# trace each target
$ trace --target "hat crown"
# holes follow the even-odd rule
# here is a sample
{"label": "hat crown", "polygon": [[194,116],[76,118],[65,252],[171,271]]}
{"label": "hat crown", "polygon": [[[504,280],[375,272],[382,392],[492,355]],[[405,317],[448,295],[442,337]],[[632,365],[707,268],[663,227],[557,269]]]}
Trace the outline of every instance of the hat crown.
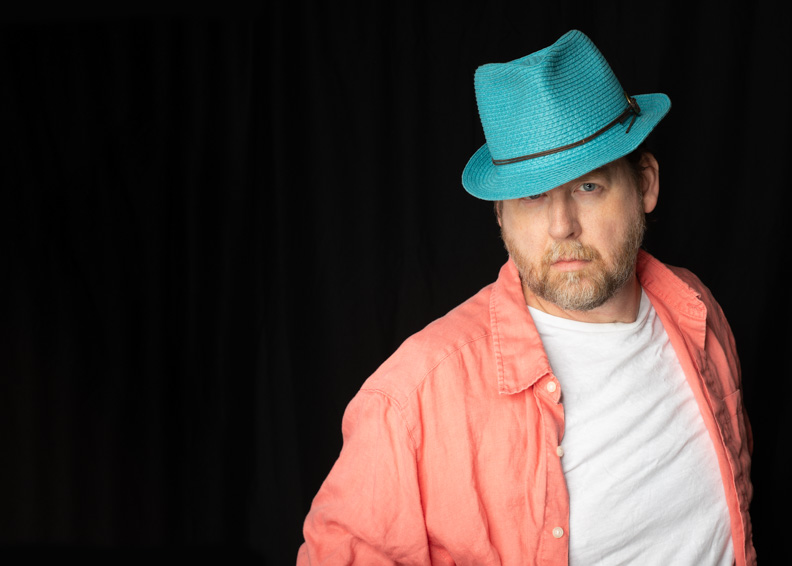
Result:
{"label": "hat crown", "polygon": [[479,112],[485,136],[493,159],[499,160],[537,153],[574,143],[591,135],[615,119],[625,110],[627,103],[622,87],[604,57],[589,38],[580,31],[574,30],[565,34],[551,46],[510,62],[483,65],[477,69],[474,82]]}
{"label": "hat crown", "polygon": [[487,141],[471,157],[462,173],[462,184],[471,195],[487,200],[505,200],[540,194],[562,185],[635,150],[669,111],[672,102],[662,93],[626,95],[602,54],[582,32],[573,29],[550,46],[510,62],[484,65],[477,69],[474,82],[479,114]]}

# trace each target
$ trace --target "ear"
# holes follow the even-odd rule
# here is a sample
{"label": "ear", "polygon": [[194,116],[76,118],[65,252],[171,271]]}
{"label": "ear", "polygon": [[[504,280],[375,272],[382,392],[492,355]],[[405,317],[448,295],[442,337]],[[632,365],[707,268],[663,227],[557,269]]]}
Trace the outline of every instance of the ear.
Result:
{"label": "ear", "polygon": [[498,224],[501,229],[502,227],[502,223],[501,214],[503,203],[503,201],[495,201],[493,206],[497,221]]}
{"label": "ear", "polygon": [[643,206],[645,213],[650,213],[656,206],[658,200],[659,190],[659,165],[653,154],[646,152],[642,157],[640,162],[642,169],[642,182]]}

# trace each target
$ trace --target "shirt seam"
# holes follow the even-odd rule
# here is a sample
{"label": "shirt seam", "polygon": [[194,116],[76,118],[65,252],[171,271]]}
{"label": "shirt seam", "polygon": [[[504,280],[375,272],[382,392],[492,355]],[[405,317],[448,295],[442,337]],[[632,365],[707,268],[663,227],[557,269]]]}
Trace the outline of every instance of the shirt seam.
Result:
{"label": "shirt seam", "polygon": [[458,353],[463,349],[468,346],[492,335],[491,331],[470,339],[455,348],[440,359],[428,370],[423,375],[417,382],[415,386],[404,395],[405,403],[403,404],[391,393],[383,389],[366,387],[362,388],[361,391],[367,391],[381,394],[392,402],[398,409],[399,415],[407,431],[413,446],[413,451],[417,453],[417,443],[408,422],[403,413],[404,413],[406,406],[409,402],[409,398],[413,396],[415,392],[426,380],[429,375],[435,372],[440,365],[450,357]]}
{"label": "shirt seam", "polygon": [[383,396],[389,400],[393,404],[397,407],[397,412],[410,439],[412,452],[415,456],[417,453],[417,443],[413,435],[410,427],[403,414],[404,408],[394,396],[383,390],[374,388],[361,389],[362,392],[376,393]]}

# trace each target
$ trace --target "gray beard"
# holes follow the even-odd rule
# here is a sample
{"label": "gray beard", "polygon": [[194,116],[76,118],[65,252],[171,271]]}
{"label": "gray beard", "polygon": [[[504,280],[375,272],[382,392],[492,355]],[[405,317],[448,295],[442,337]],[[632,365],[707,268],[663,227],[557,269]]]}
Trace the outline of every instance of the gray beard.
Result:
{"label": "gray beard", "polygon": [[[579,311],[589,311],[606,303],[634,277],[637,255],[642,243],[645,231],[645,215],[641,209],[616,255],[615,265],[607,266],[603,264],[600,254],[594,249],[585,247],[579,241],[558,242],[544,255],[539,266],[533,266],[523,257],[516,253],[516,248],[502,235],[506,247],[518,268],[523,286],[528,288],[535,296],[552,303],[564,310]],[[561,257],[590,260],[591,264],[583,271],[550,274],[550,265]]]}

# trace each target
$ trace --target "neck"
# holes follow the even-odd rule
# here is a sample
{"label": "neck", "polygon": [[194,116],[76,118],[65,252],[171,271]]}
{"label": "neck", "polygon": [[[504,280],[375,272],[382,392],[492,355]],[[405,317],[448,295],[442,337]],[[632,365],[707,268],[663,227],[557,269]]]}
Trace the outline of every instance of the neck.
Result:
{"label": "neck", "polygon": [[637,319],[641,295],[641,287],[636,276],[633,276],[616,294],[599,307],[586,311],[566,310],[533,294],[524,284],[523,289],[527,305],[551,315],[581,322],[594,323],[611,323],[615,322],[630,323]]}

